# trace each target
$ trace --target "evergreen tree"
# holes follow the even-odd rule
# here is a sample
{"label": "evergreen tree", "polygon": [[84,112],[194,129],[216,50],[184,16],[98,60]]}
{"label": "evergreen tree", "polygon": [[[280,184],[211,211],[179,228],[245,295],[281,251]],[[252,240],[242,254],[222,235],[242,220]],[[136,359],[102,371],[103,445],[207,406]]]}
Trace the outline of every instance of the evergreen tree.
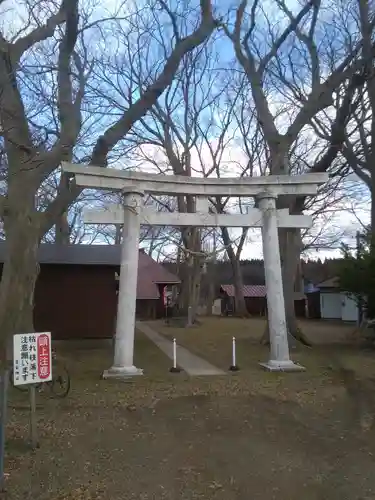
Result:
{"label": "evergreen tree", "polygon": [[372,319],[375,318],[375,242],[370,232],[366,231],[367,232],[359,236],[358,247],[355,253],[345,245],[342,246],[343,258],[339,271],[340,285],[341,289],[347,292],[356,299],[357,303],[362,305],[367,313],[367,317]]}

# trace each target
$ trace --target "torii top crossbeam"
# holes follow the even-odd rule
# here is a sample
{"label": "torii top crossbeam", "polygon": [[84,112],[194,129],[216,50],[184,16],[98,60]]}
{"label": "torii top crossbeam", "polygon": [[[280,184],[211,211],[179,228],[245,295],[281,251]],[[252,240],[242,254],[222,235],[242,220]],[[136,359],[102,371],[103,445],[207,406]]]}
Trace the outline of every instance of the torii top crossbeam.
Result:
{"label": "torii top crossbeam", "polygon": [[63,162],[62,166],[64,173],[74,174],[74,180],[77,186],[96,189],[111,190],[136,190],[140,188],[144,192],[153,194],[211,196],[248,197],[253,197],[265,192],[276,197],[280,195],[316,195],[318,186],[328,181],[328,175],[324,173],[289,176],[285,175],[276,175],[235,178],[209,178],[180,176],[123,171],[118,169],[75,165]]}

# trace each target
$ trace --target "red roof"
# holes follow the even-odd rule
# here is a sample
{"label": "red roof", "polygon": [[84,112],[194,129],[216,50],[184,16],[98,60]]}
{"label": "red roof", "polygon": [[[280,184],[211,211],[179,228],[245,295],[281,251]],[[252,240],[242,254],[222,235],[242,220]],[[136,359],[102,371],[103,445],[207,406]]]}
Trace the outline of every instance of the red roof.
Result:
{"label": "red roof", "polygon": [[[243,285],[243,293],[244,297],[266,297],[266,285]],[[229,297],[234,297],[235,295],[234,289],[234,285],[221,285],[221,289],[226,292]],[[294,300],[301,300],[305,299],[305,295],[301,292],[295,292]]]}
{"label": "red roof", "polygon": [[140,249],[139,256],[138,278],[137,287],[137,299],[156,299],[160,298],[159,288],[158,285],[179,284],[180,280],[177,276],[171,273],[161,264],[155,261],[141,250]]}
{"label": "red roof", "polygon": [[159,299],[160,297],[159,289],[157,285],[153,282],[149,281],[140,280],[138,275],[137,290],[137,299],[139,300],[150,299],[154,300],[155,299]]}
{"label": "red roof", "polygon": [[[266,286],[264,285],[244,285],[243,290],[244,297],[265,297],[266,295]],[[221,285],[221,289],[222,288],[224,292],[226,292],[228,296],[233,297],[235,296],[234,285]]]}
{"label": "red roof", "polygon": [[159,263],[154,260],[142,250],[140,250],[139,255],[138,276],[142,277],[145,281],[148,280],[158,284],[173,284],[180,283],[180,279],[175,275],[168,271],[163,265]]}

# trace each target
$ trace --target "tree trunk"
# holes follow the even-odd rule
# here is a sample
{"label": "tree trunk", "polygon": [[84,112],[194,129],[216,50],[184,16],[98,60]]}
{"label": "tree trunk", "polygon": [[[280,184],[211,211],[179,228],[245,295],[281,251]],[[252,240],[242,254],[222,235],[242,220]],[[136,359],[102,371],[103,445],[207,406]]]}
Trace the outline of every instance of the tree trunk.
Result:
{"label": "tree trunk", "polygon": [[[296,279],[300,258],[301,247],[300,242],[300,235],[297,229],[279,229],[280,245],[280,252],[282,264],[283,285],[287,326],[289,334],[305,345],[310,346],[310,343],[301,330],[298,325],[295,312],[295,301]],[[300,288],[299,283],[297,288]]]}
{"label": "tree trunk", "polygon": [[200,295],[200,284],[202,271],[200,261],[196,256],[191,256],[189,261],[184,263],[183,268],[181,279],[181,287],[179,297],[179,310],[187,317],[189,307],[191,307],[193,323],[195,321]]}
{"label": "tree trunk", "polygon": [[205,279],[206,287],[206,316],[212,316],[212,312],[213,306],[215,300],[216,278],[215,280],[216,262],[210,262],[207,267],[206,280]]}
{"label": "tree trunk", "polygon": [[240,262],[236,257],[233,262],[231,259],[231,261],[233,272],[234,287],[235,297],[235,310],[234,315],[238,317],[247,317],[249,316],[244,295],[244,288]]}
{"label": "tree trunk", "polygon": [[232,246],[228,230],[225,226],[221,230],[224,244],[226,248],[226,252],[230,260],[233,274],[234,285],[235,299],[235,316],[243,317],[247,317],[248,313],[244,296],[244,290],[243,281],[239,257],[235,253]]}
{"label": "tree trunk", "polygon": [[67,213],[65,213],[61,215],[56,223],[55,228],[55,244],[69,245],[70,241],[70,234],[71,232],[69,224],[67,217]]}
{"label": "tree trunk", "polygon": [[215,298],[214,297],[214,284],[212,283],[210,283],[208,289],[208,291],[206,299],[206,316],[212,316],[213,314],[213,307]]}
{"label": "tree trunk", "polygon": [[200,258],[195,258],[193,268],[194,266],[194,272],[192,273],[190,285],[190,301],[189,305],[191,308],[191,319],[193,324],[196,321],[201,292],[202,267],[202,263]]}
{"label": "tree trunk", "polygon": [[0,320],[1,342],[1,360],[10,359],[12,338],[14,334],[34,331],[33,318],[33,303],[35,286],[39,271],[37,253],[41,238],[37,218],[38,214],[32,207],[10,206],[9,212],[4,218],[4,228],[6,236],[6,251],[0,286]]}
{"label": "tree trunk", "polygon": [[296,339],[301,340],[295,312],[295,282],[299,257],[299,250],[296,244],[294,230],[283,229],[285,230],[279,230],[280,246],[280,254],[282,265],[282,274],[286,321],[288,333],[288,338],[290,347],[295,347],[296,343]]}
{"label": "tree trunk", "polygon": [[187,261],[182,261],[179,267],[178,274],[181,281],[178,298],[178,308],[181,313],[187,315],[187,310],[189,299],[189,282],[188,284],[189,276],[189,267]]}
{"label": "tree trunk", "polygon": [[[284,293],[285,310],[289,347],[296,347],[296,340],[307,346],[311,345],[301,330],[296,319],[295,308],[295,288],[296,278],[300,257],[300,236],[296,230],[290,229],[279,229],[280,253],[282,268],[283,289]],[[267,327],[262,339],[262,343],[269,343],[269,339],[268,322]]]}
{"label": "tree trunk", "polygon": [[[183,267],[183,271],[181,279],[181,292],[179,298],[179,308],[182,313],[187,316],[188,314],[189,306],[191,309],[191,314],[192,322],[195,322],[200,296],[200,289],[202,273],[202,256],[200,255],[201,249],[201,241],[199,228],[194,227],[184,231],[183,238],[182,237],[186,253],[186,258]],[[192,211],[190,205],[188,211]]]}
{"label": "tree trunk", "polygon": [[[115,228],[115,239],[114,244],[117,245],[121,244],[122,240],[123,225],[121,225],[117,224]],[[152,251],[151,253],[150,251],[150,257],[151,255]]]}
{"label": "tree trunk", "polygon": [[[193,323],[195,321],[200,295],[200,287],[202,271],[201,240],[201,234],[199,228],[195,227],[181,228],[181,238],[185,251],[185,258],[182,266],[181,286],[178,303],[180,311],[187,317],[190,306],[192,314],[191,318]],[[177,198],[179,213],[195,213],[196,201],[194,197],[190,195],[185,197],[181,195]]]}

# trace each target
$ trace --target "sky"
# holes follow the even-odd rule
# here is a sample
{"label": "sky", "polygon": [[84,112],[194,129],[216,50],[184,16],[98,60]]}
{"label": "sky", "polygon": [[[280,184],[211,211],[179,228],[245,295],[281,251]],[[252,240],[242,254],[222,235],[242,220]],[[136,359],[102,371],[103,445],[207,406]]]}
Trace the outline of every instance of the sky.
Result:
{"label": "sky", "polygon": [[[348,206],[344,206],[334,215],[329,215],[329,221],[324,222],[327,226],[327,233],[339,232],[342,236],[342,241],[349,243],[353,241],[356,231],[362,227],[358,219],[364,224],[368,223],[369,216],[368,197],[364,191],[362,197],[356,198],[353,203],[350,199],[346,202]],[[242,165],[246,164],[247,159],[242,148],[234,140],[225,147],[221,161],[221,176],[236,176],[240,174]],[[1,4],[2,23],[5,28],[15,30],[19,27],[23,15],[22,2],[12,2],[7,0]],[[260,232],[256,230],[251,230],[243,251],[243,258],[258,258],[262,256]],[[215,64],[225,66],[233,57],[233,50],[230,42],[222,37],[216,41]],[[97,18],[101,15],[115,12],[120,2],[124,6],[124,3],[116,0],[107,0],[101,3],[90,0],[92,6],[91,13],[92,19]],[[202,168],[202,162],[208,167],[212,161],[208,144],[201,147],[199,159],[195,149],[192,154],[192,164],[197,166],[195,174],[200,176],[199,172]],[[161,165],[166,163],[162,153],[152,146],[146,146],[146,153],[154,159],[158,159]],[[335,256],[340,254],[338,247],[340,242],[335,242],[334,249],[322,248],[317,255],[318,257]],[[278,107],[283,101],[282,96],[274,91],[272,97],[271,108],[274,113],[278,112]],[[152,171],[149,161],[139,161],[138,166],[144,171]],[[268,15],[271,11],[272,1],[262,2],[262,7]],[[139,8],[139,2],[127,2],[127,12],[131,11],[136,4]],[[115,36],[108,33],[105,43],[108,51],[109,38],[114,42]],[[212,127],[211,132],[211,146],[215,146],[216,138]],[[119,103],[127,105],[120,92],[116,96]],[[288,4],[290,8],[297,7],[298,1],[290,0]],[[216,109],[216,118],[219,123],[222,117]],[[280,118],[278,125],[283,129],[285,124]],[[228,6],[228,2],[217,2],[226,8]],[[263,26],[264,22],[259,19],[258,28]],[[102,50],[101,45],[95,45],[95,50]],[[322,220],[316,222],[316,226],[322,225]],[[233,238],[237,238],[234,230],[232,231]],[[112,95],[111,91],[107,86],[108,94]],[[313,257],[317,252],[309,252]],[[10,6],[14,10],[7,10]],[[244,94],[243,99],[248,99]],[[236,6],[239,2],[233,2]],[[112,57],[111,52],[107,56]],[[215,81],[209,84],[215,85]],[[180,7],[185,3],[181,2]],[[44,2],[46,6],[49,2]]]}

